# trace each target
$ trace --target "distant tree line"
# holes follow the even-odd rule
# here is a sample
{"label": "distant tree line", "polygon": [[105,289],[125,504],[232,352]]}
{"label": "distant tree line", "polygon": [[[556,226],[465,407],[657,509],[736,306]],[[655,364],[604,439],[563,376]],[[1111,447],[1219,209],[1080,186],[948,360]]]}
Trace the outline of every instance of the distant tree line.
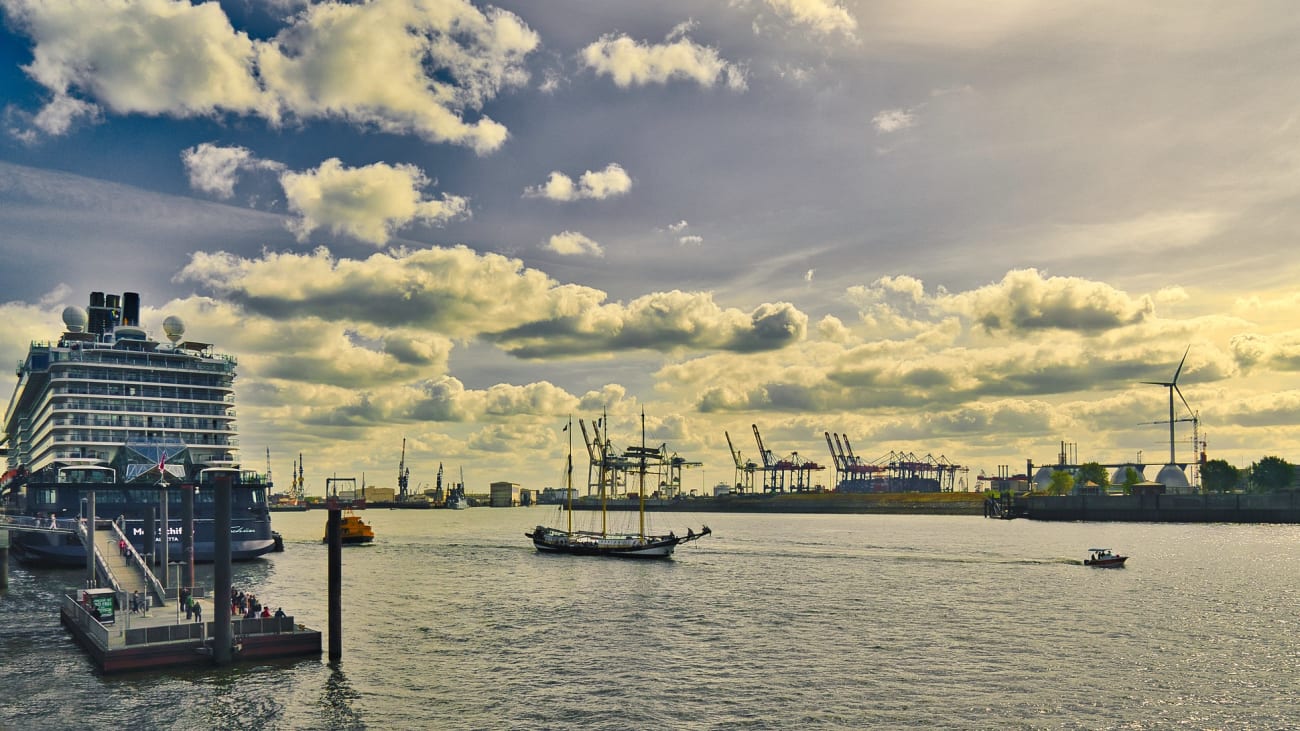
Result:
{"label": "distant tree line", "polygon": [[[1200,469],[1202,488],[1208,492],[1222,492],[1243,491],[1265,493],[1293,489],[1297,475],[1297,467],[1277,456],[1266,456],[1244,469],[1238,468],[1222,460],[1208,460]],[[1060,470],[1053,472],[1046,490],[1047,494],[1060,495],[1070,494],[1076,484],[1084,485],[1091,483],[1104,490],[1111,485],[1110,477],[1105,467],[1095,462],[1082,464],[1073,474]],[[1130,467],[1126,469],[1123,485],[1125,495],[1131,493],[1133,486],[1142,480],[1134,468]]]}
{"label": "distant tree line", "polygon": [[1226,492],[1239,490],[1264,493],[1291,489],[1294,485],[1296,477],[1296,467],[1287,461],[1277,456],[1266,456],[1245,469],[1240,469],[1222,460],[1209,460],[1203,466],[1201,472],[1202,485],[1208,492]]}

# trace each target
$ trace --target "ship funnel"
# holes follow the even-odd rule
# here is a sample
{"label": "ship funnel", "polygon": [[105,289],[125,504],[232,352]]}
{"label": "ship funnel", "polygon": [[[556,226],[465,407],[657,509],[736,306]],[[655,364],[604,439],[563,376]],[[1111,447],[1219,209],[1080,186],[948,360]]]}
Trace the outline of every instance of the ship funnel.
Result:
{"label": "ship funnel", "polygon": [[111,307],[116,307],[115,296],[111,298],[114,302],[110,305],[108,299],[103,292],[92,292],[90,298],[90,305],[88,309],[88,332],[98,335],[106,333],[113,325]]}
{"label": "ship funnel", "polygon": [[134,326],[139,327],[140,305],[140,297],[139,293],[133,292],[126,292],[123,296],[123,308],[121,321],[123,325]]}

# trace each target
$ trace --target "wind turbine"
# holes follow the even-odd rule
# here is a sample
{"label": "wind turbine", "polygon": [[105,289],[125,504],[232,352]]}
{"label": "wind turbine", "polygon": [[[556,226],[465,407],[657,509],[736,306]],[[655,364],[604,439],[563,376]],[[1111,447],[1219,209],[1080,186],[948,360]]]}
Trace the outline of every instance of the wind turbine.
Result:
{"label": "wind turbine", "polygon": [[1170,444],[1170,455],[1169,464],[1175,464],[1175,442],[1174,393],[1176,392],[1189,411],[1194,414],[1178,386],[1177,382],[1188,353],[1190,349],[1190,344],[1185,352],[1183,357],[1179,364],[1171,381],[1167,382],[1155,382],[1145,381],[1140,383],[1161,386],[1168,388],[1169,394],[1169,418]]}

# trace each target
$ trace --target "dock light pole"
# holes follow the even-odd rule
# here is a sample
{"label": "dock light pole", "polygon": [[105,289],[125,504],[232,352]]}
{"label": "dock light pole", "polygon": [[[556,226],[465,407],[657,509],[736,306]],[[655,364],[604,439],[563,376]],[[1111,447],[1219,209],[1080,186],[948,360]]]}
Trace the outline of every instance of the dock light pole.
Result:
{"label": "dock light pole", "polygon": [[[170,564],[169,530],[169,498],[166,481],[161,478],[158,484],[161,507],[161,565],[165,568]],[[175,588],[167,585],[170,580],[170,571],[164,571],[164,589],[170,589]]]}
{"label": "dock light pole", "polygon": [[329,637],[328,658],[331,663],[341,660],[342,648],[341,586],[341,512],[336,499],[329,500],[326,533],[328,547],[328,619]]}
{"label": "dock light pole", "polygon": [[194,549],[194,524],[196,487],[188,482],[181,485],[182,493],[183,518],[182,525],[182,558],[185,568],[185,574],[182,580],[183,585],[191,587],[195,586]]}
{"label": "dock light pole", "polygon": [[84,504],[86,513],[86,542],[87,564],[87,587],[92,589],[95,585],[96,574],[95,567],[95,515],[96,511],[95,500],[95,490],[88,491]]}

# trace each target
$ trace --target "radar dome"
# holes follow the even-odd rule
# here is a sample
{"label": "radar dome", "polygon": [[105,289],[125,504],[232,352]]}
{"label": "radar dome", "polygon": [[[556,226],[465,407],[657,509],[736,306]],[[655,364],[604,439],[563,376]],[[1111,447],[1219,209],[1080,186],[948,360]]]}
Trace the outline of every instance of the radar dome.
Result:
{"label": "radar dome", "polygon": [[85,310],[77,306],[68,306],[63,310],[62,319],[69,332],[83,332],[88,322],[88,316]]}
{"label": "radar dome", "polygon": [[164,332],[170,341],[174,344],[184,335],[185,329],[185,325],[182,319],[178,316],[172,315],[164,319],[163,326]]}

